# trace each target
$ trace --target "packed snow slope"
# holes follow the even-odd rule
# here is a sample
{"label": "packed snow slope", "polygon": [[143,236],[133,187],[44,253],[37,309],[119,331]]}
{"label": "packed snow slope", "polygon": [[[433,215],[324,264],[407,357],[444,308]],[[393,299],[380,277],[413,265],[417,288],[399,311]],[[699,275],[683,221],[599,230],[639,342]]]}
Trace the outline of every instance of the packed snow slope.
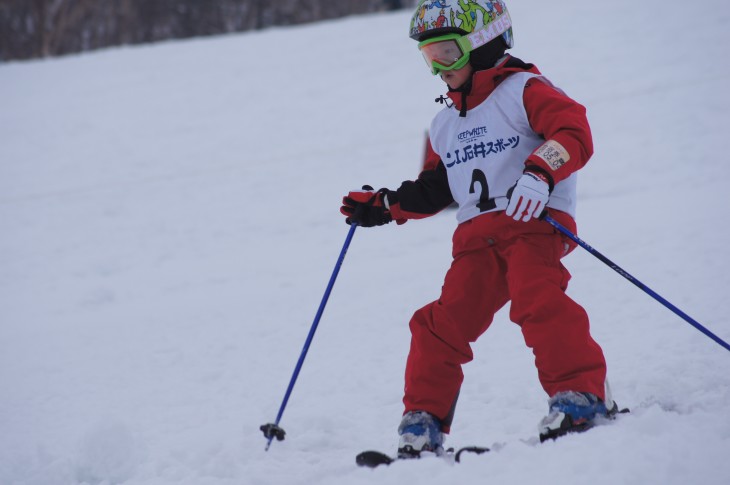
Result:
{"label": "packed snow slope", "polygon": [[[445,87],[429,73],[407,32],[409,13],[397,12],[252,33],[104,51],[65,58],[0,65],[0,483],[9,485],[448,484],[727,484],[730,480],[730,354],[580,248],[564,260],[573,275],[569,293],[589,311],[594,335],[604,348],[615,398],[633,413],[585,434],[535,446],[536,425],[547,409],[530,352],[504,309],[474,349],[448,445],[493,445],[500,450],[453,467],[438,460],[402,463],[378,470],[357,469],[353,457],[364,449],[395,450],[411,312],[437,297],[450,257],[453,211],[400,226],[358,229],[281,423],[288,437],[267,451],[259,426],[274,419],[347,232],[338,210],[342,194],[363,184],[394,187],[418,174],[424,134]],[[536,63],[552,81],[587,106],[595,138],[596,154],[580,175],[578,221],[582,238],[728,342],[730,338],[730,285],[728,175],[730,5],[726,0],[607,2],[525,0],[509,3],[515,27],[515,56]]]}

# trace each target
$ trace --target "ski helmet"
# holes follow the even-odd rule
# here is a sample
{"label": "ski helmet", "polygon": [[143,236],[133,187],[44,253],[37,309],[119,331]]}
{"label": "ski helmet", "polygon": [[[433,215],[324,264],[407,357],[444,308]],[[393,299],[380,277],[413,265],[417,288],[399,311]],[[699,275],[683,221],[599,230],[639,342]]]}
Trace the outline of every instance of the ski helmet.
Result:
{"label": "ski helmet", "polygon": [[[419,46],[433,73],[437,74],[440,70],[457,69],[469,62],[470,53],[488,44],[491,51],[507,49],[513,47],[513,37],[511,20],[503,0],[420,0],[411,20],[409,36],[419,42]],[[442,39],[452,41],[452,45],[436,46],[428,47],[430,43]],[[452,57],[454,49],[460,51],[456,57]]]}
{"label": "ski helmet", "polygon": [[[452,33],[458,33],[464,35],[474,34],[483,31],[482,37],[490,36],[490,40],[501,34],[507,48],[513,47],[513,38],[510,18],[504,0],[420,0],[411,21],[409,34],[411,38],[420,42],[430,37]],[[485,41],[478,45],[484,45]]]}

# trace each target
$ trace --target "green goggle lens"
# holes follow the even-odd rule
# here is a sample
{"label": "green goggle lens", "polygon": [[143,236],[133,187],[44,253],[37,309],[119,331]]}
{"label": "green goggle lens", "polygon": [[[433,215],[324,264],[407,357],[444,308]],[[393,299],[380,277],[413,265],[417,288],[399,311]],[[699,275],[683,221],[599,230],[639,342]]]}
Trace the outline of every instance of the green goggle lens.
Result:
{"label": "green goggle lens", "polygon": [[437,75],[442,71],[459,69],[463,67],[468,63],[471,46],[467,38],[458,34],[449,34],[443,36],[435,37],[421,42],[417,45],[433,75]]}

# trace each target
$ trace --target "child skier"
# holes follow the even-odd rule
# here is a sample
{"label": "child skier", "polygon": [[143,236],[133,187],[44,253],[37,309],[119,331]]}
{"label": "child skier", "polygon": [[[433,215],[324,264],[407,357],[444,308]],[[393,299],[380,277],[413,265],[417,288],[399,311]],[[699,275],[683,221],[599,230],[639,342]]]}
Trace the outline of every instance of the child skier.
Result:
{"label": "child skier", "polygon": [[513,46],[511,20],[503,1],[475,0],[452,2],[450,7],[440,0],[421,0],[411,22],[410,37],[416,40],[431,72],[447,83],[450,102],[441,97],[447,106],[435,116],[430,128],[427,166],[415,181],[404,181],[396,191],[387,189],[354,191],[344,197],[342,211],[348,222],[367,227],[429,217],[456,201],[458,225],[453,237],[453,262],[445,277],[440,298],[415,312],[410,322],[412,338],[405,373],[404,415],[398,430],[400,437],[398,453],[401,457],[418,456],[422,451],[443,452],[443,435],[449,431],[463,377],[462,366],[473,359],[470,344],[488,329],[496,312],[510,301],[510,319],[520,326],[527,346],[533,350],[539,379],[549,398],[549,412],[538,425],[541,441],[590,426],[597,416],[609,417],[618,410],[608,391],[604,353],[590,335],[588,315],[565,292],[570,275],[560,261],[575,245],[539,218],[544,210],[563,225],[575,231],[576,171],[585,165],[593,151],[591,135],[584,108],[550,83],[534,66],[504,53]]}

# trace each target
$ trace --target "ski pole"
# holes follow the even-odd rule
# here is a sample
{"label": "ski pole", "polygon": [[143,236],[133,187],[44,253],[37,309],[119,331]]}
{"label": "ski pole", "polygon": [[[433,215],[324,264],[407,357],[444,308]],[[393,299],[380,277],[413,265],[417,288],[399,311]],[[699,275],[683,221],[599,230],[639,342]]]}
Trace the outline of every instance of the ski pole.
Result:
{"label": "ski pole", "polygon": [[355,222],[351,223],[349,231],[322,299],[313,322],[288,386],[274,423],[263,424],[260,428],[268,442],[265,449],[268,450],[274,438],[281,442],[284,438],[285,432],[279,425],[281,419],[304,361],[320,320],[336,279],[357,226]]}
{"label": "ski pole", "polygon": [[730,345],[719,337],[671,303],[638,280],[630,274],[585,242],[579,238],[566,228],[549,216],[545,216],[544,220],[552,225],[557,229],[601,261],[649,295],[669,309],[710,338],[730,352]]}

